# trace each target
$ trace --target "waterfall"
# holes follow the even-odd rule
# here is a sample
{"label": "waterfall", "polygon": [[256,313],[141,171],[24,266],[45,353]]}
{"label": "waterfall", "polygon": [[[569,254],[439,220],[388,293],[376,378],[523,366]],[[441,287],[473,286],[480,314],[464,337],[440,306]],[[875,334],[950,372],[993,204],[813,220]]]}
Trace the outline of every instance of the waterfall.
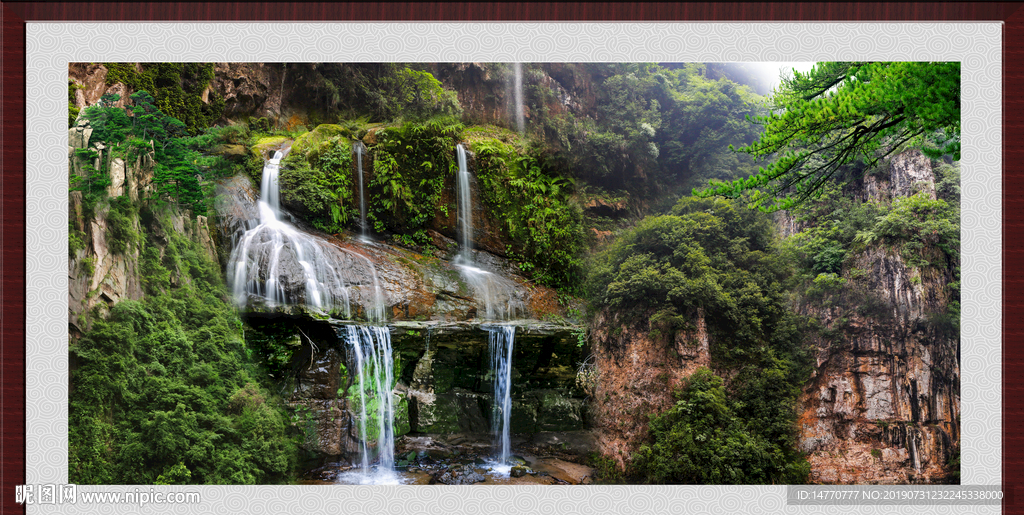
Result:
{"label": "waterfall", "polygon": [[[358,412],[359,416],[359,433],[361,445],[361,466],[364,477],[369,479],[371,475],[370,465],[374,460],[374,454],[378,461],[376,476],[385,478],[394,474],[394,435],[393,424],[395,411],[393,390],[394,386],[392,349],[389,330],[385,327],[373,326],[356,326],[350,325],[345,327],[346,338],[353,349],[355,358],[359,400]],[[371,443],[374,439],[377,444],[371,449]]]}
{"label": "waterfall", "polygon": [[493,384],[494,397],[492,408],[492,430],[494,434],[499,465],[506,465],[511,452],[509,431],[511,410],[511,367],[515,328],[514,326],[496,326],[487,328],[489,335],[489,349],[491,361],[491,369],[494,375]]}
{"label": "waterfall", "polygon": [[[472,251],[473,221],[472,216],[473,206],[470,179],[465,148],[460,144],[456,147],[459,169],[457,180],[458,227],[460,247],[459,254],[454,261],[466,282],[473,291],[476,299],[483,308],[482,318],[489,320],[509,319],[517,315],[524,307],[517,287],[512,281],[491,272],[475,266]],[[479,311],[477,317],[481,317]]]}
{"label": "waterfall", "polygon": [[520,134],[524,133],[525,127],[523,90],[522,83],[522,64],[517,62],[513,64],[514,74],[514,87],[515,109],[517,130]]}
{"label": "waterfall", "polygon": [[[347,318],[351,318],[352,287],[357,288],[369,320],[376,322],[382,321],[384,316],[383,299],[373,263],[365,256],[339,247],[322,238],[299,230],[284,220],[287,214],[280,206],[279,179],[280,163],[286,153],[277,150],[264,166],[256,212],[255,217],[259,220],[246,220],[244,233],[236,236],[228,265],[227,275],[236,304],[243,308],[254,298],[271,308],[283,305],[303,305],[331,313],[338,313]],[[242,213],[247,210],[238,207],[240,200],[234,199],[235,205],[221,206],[222,212]]]}
{"label": "waterfall", "polygon": [[460,253],[457,259],[466,264],[472,263],[471,248],[473,226],[472,221],[472,203],[466,154],[464,146],[460,144],[456,147],[459,170],[457,178],[458,190],[457,194]]}
{"label": "waterfall", "polygon": [[354,150],[357,159],[358,181],[360,205],[360,219],[361,237],[364,241],[368,240],[368,230],[366,218],[366,212],[363,167],[363,156],[365,152],[365,147],[361,141],[357,141],[354,145]]}

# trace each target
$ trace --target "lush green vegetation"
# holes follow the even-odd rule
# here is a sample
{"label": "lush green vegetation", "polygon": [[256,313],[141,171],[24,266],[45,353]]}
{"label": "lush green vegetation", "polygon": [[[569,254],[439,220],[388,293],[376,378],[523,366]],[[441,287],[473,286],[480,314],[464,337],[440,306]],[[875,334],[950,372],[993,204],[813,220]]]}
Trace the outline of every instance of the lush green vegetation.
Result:
{"label": "lush green vegetation", "polygon": [[334,113],[339,113],[342,118],[355,118],[366,115],[376,121],[421,121],[437,116],[459,116],[463,112],[454,91],[447,89],[422,65],[411,63],[315,63],[317,64],[287,64],[286,74],[308,93],[317,104]]}
{"label": "lush green vegetation", "polygon": [[873,304],[873,300],[859,300],[864,286],[857,281],[867,272],[856,267],[856,260],[871,246],[883,245],[898,252],[918,281],[927,268],[950,276],[947,286],[950,302],[945,313],[932,313],[933,317],[951,325],[952,330],[959,327],[959,289],[960,235],[959,164],[936,161],[932,164],[936,174],[936,198],[932,199],[928,189],[922,189],[913,195],[896,197],[890,201],[860,201],[833,184],[824,186],[817,198],[798,206],[791,212],[801,231],[783,241],[781,252],[796,264],[801,284],[794,288],[815,300],[825,295],[853,296],[838,304],[864,307]]}
{"label": "lush green vegetation", "polygon": [[847,165],[858,160],[869,168],[885,157],[913,143],[935,159],[948,154],[958,161],[960,156],[960,63],[896,62],[823,62],[806,74],[797,72],[770,98],[770,114],[753,119],[766,127],[759,141],[738,149],[759,158],[774,158],[767,166],[751,177],[714,185],[699,194],[736,196],[755,189],[754,204],[768,210],[788,209],[814,196]]}
{"label": "lush green vegetation", "polygon": [[596,305],[632,315],[634,323],[649,323],[651,327],[669,334],[690,324],[699,309],[704,315],[713,344],[710,349],[713,367],[737,371],[727,391],[709,371],[693,377],[689,386],[679,393],[677,406],[651,422],[652,442],[636,453],[630,473],[645,481],[678,483],[697,482],[800,482],[808,466],[795,448],[795,405],[800,386],[809,376],[811,364],[801,334],[806,325],[788,309],[787,294],[793,272],[791,265],[775,251],[769,218],[735,201],[682,198],[668,215],[646,218],[595,257],[587,290]]}
{"label": "lush green vegetation", "polygon": [[340,232],[353,220],[358,219],[359,213],[356,181],[353,177],[353,152],[352,143],[346,136],[338,135],[319,142],[307,153],[295,150],[284,160],[279,179],[282,193],[282,202],[310,221],[317,229],[332,233]]}
{"label": "lush green vegetation", "polygon": [[[69,349],[72,362],[69,403],[69,481],[82,484],[253,484],[287,481],[296,463],[296,436],[288,431],[286,414],[260,379],[267,377],[242,339],[242,325],[235,310],[227,303],[219,266],[208,258],[198,245],[172,230],[168,221],[169,213],[154,213],[146,209],[140,214],[145,226],[141,265],[147,296],[141,301],[124,300],[113,306],[105,317],[100,311],[89,316],[92,326],[81,339],[72,343]],[[134,221],[133,207],[118,202],[113,209],[125,211],[120,215]],[[166,235],[167,244],[159,245],[155,233]]]}
{"label": "lush green vegetation", "polygon": [[[792,421],[780,416],[779,409],[766,418],[753,416],[745,401],[759,399],[749,396],[744,400],[730,398],[720,378],[704,367],[694,373],[681,391],[676,392],[676,405],[651,420],[650,428],[654,443],[642,445],[633,458],[633,468],[645,481],[663,484],[797,484],[805,482],[810,468],[808,463],[797,456],[787,445],[792,445]],[[760,427],[763,422],[777,426],[767,430]],[[780,376],[765,382],[784,380]],[[761,405],[769,404],[764,400],[759,400]],[[783,440],[774,440],[781,435]]]}
{"label": "lush green vegetation", "polygon": [[454,149],[462,137],[464,126],[453,119],[435,118],[423,123],[407,122],[399,126],[389,127],[376,133],[376,145],[371,146],[373,173],[368,185],[367,218],[377,233],[392,232],[421,244],[428,242],[425,232],[426,225],[439,214],[446,217],[455,204],[454,198],[449,202],[442,202],[446,184],[453,184],[452,179],[459,169]]}
{"label": "lush green vegetation", "polygon": [[[629,322],[670,338],[703,316],[710,336],[712,370],[695,372],[679,390],[671,409],[651,416],[648,441],[637,450],[623,473],[608,459],[594,458],[604,476],[650,483],[798,483],[807,480],[808,463],[796,449],[796,401],[813,365],[805,345],[809,333],[829,333],[791,311],[794,304],[827,301],[885,322],[885,306],[868,294],[856,262],[877,245],[901,254],[919,285],[924,272],[949,278],[950,306],[929,316],[932,325],[953,335],[959,324],[959,169],[956,161],[935,161],[936,199],[926,190],[890,201],[861,201],[841,186],[880,169],[864,166],[907,144],[926,146],[930,154],[959,153],[959,97],[948,92],[960,67],[925,63],[823,63],[808,75],[797,74],[765,107],[750,89],[723,78],[744,73],[700,65],[604,64],[526,65],[525,81],[530,121],[525,135],[491,126],[468,126],[456,94],[437,78],[454,65],[354,64],[289,64],[280,68],[315,105],[306,119],[282,129],[263,117],[228,127],[210,127],[224,109],[222,99],[205,104],[198,98],[212,78],[212,64],[108,64],[108,82],[121,81],[135,91],[125,109],[111,95],[78,114],[72,105],[76,86],[69,82],[69,126],[79,114],[94,127],[93,140],[107,144],[102,160],[90,149],[77,149],[71,189],[82,191],[86,217],[105,212],[108,245],[113,255],[138,255],[144,298],[82,315],[91,327],[72,347],[69,478],[77,483],[259,483],[288,481],[311,423],[294,432],[266,377],[286,378],[302,345],[295,320],[250,321],[245,342],[237,313],[227,304],[221,268],[168,224],[171,213],[208,214],[214,179],[243,172],[258,180],[266,149],[295,140],[279,174],[283,204],[322,232],[337,233],[354,228],[360,207],[352,143],[364,140],[367,218],[375,233],[397,243],[430,251],[430,230],[454,231],[456,144],[466,144],[481,201],[496,222],[508,256],[536,282],[587,297],[593,308],[617,311]],[[126,197],[107,199],[110,163],[117,157],[131,163],[153,152],[155,194],[135,205]],[[772,219],[747,205],[790,209],[798,233],[777,241]],[[550,85],[553,76],[563,84],[586,83],[586,115]],[[582,205],[592,198],[629,207],[614,220],[586,215]],[[588,257],[587,227],[618,229],[602,251]],[[86,248],[85,235],[69,226],[69,255]],[[710,180],[725,181],[699,198],[679,195]],[[509,77],[506,65],[484,65],[495,82]],[[754,158],[776,159],[756,173]],[[80,270],[91,275],[96,261],[85,258]],[[357,390],[338,391],[355,404]],[[484,94],[473,102],[497,102]]]}
{"label": "lush green vegetation", "polygon": [[[550,89],[532,85],[527,88],[527,103],[538,120],[531,120],[531,135],[542,136],[548,163],[562,175],[577,178],[577,186],[604,191],[612,197],[626,196],[643,213],[666,211],[684,192],[711,179],[728,180],[748,175],[755,171],[752,158],[729,151],[729,144],[747,144],[755,140],[760,131],[758,126],[744,122],[744,116],[761,114],[760,98],[748,88],[726,79],[711,80],[702,64],[657,65],[652,63],[623,63],[618,64],[565,64],[549,71],[567,84],[585,77],[594,84],[594,116],[580,116],[570,111],[552,109],[559,102]],[[545,65],[532,65],[539,69],[527,68],[527,77],[544,69]]]}
{"label": "lush green vegetation", "polygon": [[[123,108],[113,106],[120,98],[116,95],[105,95],[100,102],[83,110],[81,116],[88,120],[93,130],[90,142],[101,142],[107,146],[98,169],[93,165],[98,153],[88,149],[77,149],[76,154],[81,164],[82,174],[71,178],[71,190],[83,191],[87,212],[91,212],[92,207],[107,196],[106,187],[110,185],[109,170],[114,158],[119,158],[133,164],[139,156],[150,152],[154,154],[154,183],[157,189],[153,200],[172,203],[197,215],[205,215],[211,207],[212,180],[238,170],[222,158],[204,153],[221,138],[225,129],[212,129],[199,136],[190,136],[182,122],[159,109],[151,95],[145,90],[131,94],[131,107]],[[125,111],[130,110],[132,117]]]}
{"label": "lush green vegetation", "polygon": [[546,170],[540,157],[493,138],[476,140],[471,146],[477,157],[477,178],[483,200],[493,213],[500,213],[508,254],[520,263],[520,268],[532,274],[538,282],[571,291],[577,290],[582,278],[584,242],[582,226],[582,209],[572,196],[573,183]]}
{"label": "lush green vegetation", "polygon": [[214,76],[214,63],[143,63],[139,65],[141,72],[136,67],[136,63],[103,63],[107,69],[106,84],[111,85],[119,82],[124,84],[132,91],[148,91],[154,98],[150,101],[157,109],[182,122],[191,135],[199,135],[219,119],[224,108],[224,101],[214,93],[210,93],[209,103],[203,102],[202,94]]}

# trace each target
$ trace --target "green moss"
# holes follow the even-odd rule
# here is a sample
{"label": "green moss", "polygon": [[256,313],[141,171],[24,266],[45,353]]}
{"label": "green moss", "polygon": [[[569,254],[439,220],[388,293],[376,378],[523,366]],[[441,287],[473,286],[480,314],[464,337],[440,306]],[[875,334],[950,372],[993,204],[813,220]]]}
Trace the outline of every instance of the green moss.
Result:
{"label": "green moss", "polygon": [[259,156],[264,156],[272,149],[279,147],[290,139],[286,136],[276,135],[274,136],[266,136],[258,137],[251,148],[253,153]]}
{"label": "green moss", "polygon": [[410,424],[409,407],[409,403],[407,399],[404,395],[398,395],[398,401],[395,405],[395,415],[393,429],[395,437],[399,437],[410,432],[411,428]]}
{"label": "green moss", "polygon": [[454,394],[437,394],[433,403],[419,402],[417,406],[418,415],[417,420],[419,425],[415,428],[417,432],[426,433],[436,433],[447,434],[459,432],[459,415],[458,400]]}
{"label": "green moss", "polygon": [[348,139],[351,135],[351,131],[348,129],[339,125],[331,124],[321,124],[312,131],[304,133],[296,138],[292,146],[292,152],[306,154],[323,142],[329,139],[336,138],[340,136]]}
{"label": "green moss", "polygon": [[510,129],[493,125],[475,125],[467,127],[464,134],[465,140],[471,144],[478,141],[490,139],[496,140],[505,143],[512,144],[518,148],[522,148],[525,143],[520,134]]}

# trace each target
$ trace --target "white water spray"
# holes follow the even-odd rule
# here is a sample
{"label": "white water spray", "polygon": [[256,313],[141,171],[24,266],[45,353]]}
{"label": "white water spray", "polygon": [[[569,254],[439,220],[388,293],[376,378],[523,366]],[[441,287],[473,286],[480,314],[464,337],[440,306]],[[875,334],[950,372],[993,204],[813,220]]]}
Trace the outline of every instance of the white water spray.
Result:
{"label": "white water spray", "polygon": [[472,203],[470,185],[470,179],[465,148],[460,143],[456,148],[459,171],[457,175],[458,194],[457,194],[460,253],[457,260],[465,264],[472,263],[471,251],[473,226],[472,221]]}
{"label": "white water spray", "polygon": [[[489,320],[509,319],[517,315],[524,308],[516,285],[509,280],[491,272],[475,266],[472,251],[473,221],[473,206],[470,179],[465,148],[460,144],[456,147],[459,170],[457,177],[458,230],[459,234],[460,251],[454,262],[473,291],[476,298],[483,309],[482,318]],[[482,317],[479,311],[477,316]]]}
{"label": "white water spray", "polygon": [[[364,481],[376,483],[388,482],[394,479],[394,435],[393,424],[395,412],[393,390],[394,386],[392,349],[389,330],[385,327],[375,326],[351,326],[345,326],[345,336],[353,351],[356,361],[356,372],[359,401],[358,411],[361,454],[361,465]],[[377,462],[376,471],[371,470],[371,464]]]}
{"label": "white water spray", "polygon": [[494,435],[499,467],[507,464],[511,453],[510,440],[511,392],[511,367],[515,328],[514,326],[497,326],[488,328],[491,368],[494,374],[493,385],[494,395],[492,409],[492,429]]}
{"label": "white water spray", "polygon": [[237,305],[246,306],[252,298],[260,299],[269,307],[284,305],[303,305],[351,318],[351,288],[357,285],[372,286],[373,290],[361,296],[370,321],[383,321],[382,297],[372,261],[360,254],[340,248],[322,238],[301,231],[283,220],[286,214],[281,208],[278,180],[281,161],[285,153],[277,150],[264,166],[258,205],[258,224],[246,222],[248,229],[236,241],[229,260],[227,276]]}
{"label": "white water spray", "polygon": [[368,234],[368,228],[366,218],[366,210],[363,165],[363,156],[365,153],[365,147],[361,141],[354,144],[354,150],[357,160],[358,180],[360,204],[360,218],[361,238],[365,241],[369,239]]}

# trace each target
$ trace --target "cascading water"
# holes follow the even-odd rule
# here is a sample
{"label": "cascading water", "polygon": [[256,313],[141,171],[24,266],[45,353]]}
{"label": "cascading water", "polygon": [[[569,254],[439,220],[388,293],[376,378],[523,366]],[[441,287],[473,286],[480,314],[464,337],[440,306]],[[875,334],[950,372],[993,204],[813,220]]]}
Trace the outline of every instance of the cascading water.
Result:
{"label": "cascading water", "polygon": [[513,64],[514,74],[514,89],[515,107],[517,130],[521,135],[525,130],[524,105],[522,79],[522,64],[517,62]]}
{"label": "cascading water", "polygon": [[507,472],[508,466],[508,460],[511,453],[510,442],[511,390],[511,367],[515,328],[514,326],[497,326],[487,328],[489,335],[489,348],[491,363],[491,369],[494,375],[493,384],[494,398],[492,408],[492,429],[494,433],[497,452],[499,472]]}
{"label": "cascading water", "polygon": [[357,159],[358,181],[360,205],[360,218],[361,238],[365,241],[369,239],[368,234],[368,228],[366,218],[366,211],[364,185],[363,162],[363,156],[365,153],[365,147],[362,142],[357,141],[354,145],[354,150]]}
{"label": "cascading water", "polygon": [[276,151],[264,166],[258,203],[258,225],[246,220],[246,231],[236,238],[228,266],[228,275],[236,303],[243,307],[253,298],[259,299],[269,307],[284,305],[303,305],[351,318],[352,289],[356,287],[370,321],[383,321],[382,297],[375,270],[371,261],[361,254],[343,249],[321,238],[301,231],[283,220],[285,213],[281,210],[278,182],[280,163],[286,152]]}
{"label": "cascading water", "polygon": [[[373,261],[362,253],[342,248],[324,239],[299,230],[283,220],[278,183],[280,163],[286,152],[276,151],[264,167],[256,215],[242,179],[222,185],[222,191],[233,191],[218,201],[218,208],[240,228],[234,237],[228,273],[237,304],[244,306],[255,298],[269,306],[302,304],[330,312],[343,311],[345,317],[350,318],[350,288],[357,288],[368,322],[380,324],[386,321],[386,303]],[[394,472],[394,369],[390,333],[386,327],[345,325],[338,333],[351,347],[355,362],[358,393],[349,398],[352,411],[358,411],[359,438],[361,442],[361,474],[356,483],[393,484],[399,480]],[[375,472],[371,473],[372,462],[376,462]],[[357,156],[365,151],[359,148]]]}
{"label": "cascading water", "polygon": [[[359,433],[361,445],[361,465],[364,482],[382,483],[394,480],[394,436],[393,423],[395,411],[393,399],[394,382],[392,349],[389,330],[385,327],[355,326],[345,326],[345,337],[353,348],[356,364],[358,395]],[[376,473],[371,472],[371,464],[376,457],[377,462]],[[371,447],[373,440],[377,445]]]}
{"label": "cascading water", "polygon": [[459,171],[457,175],[457,188],[458,224],[460,251],[454,262],[473,291],[477,299],[483,306],[483,318],[488,320],[505,319],[516,316],[522,308],[522,302],[518,299],[516,285],[507,279],[475,266],[472,253],[473,219],[473,206],[470,179],[465,148],[460,143],[456,148]]}
{"label": "cascading water", "polygon": [[460,247],[460,253],[457,260],[465,264],[472,263],[471,249],[473,225],[472,220],[472,206],[470,184],[470,179],[465,148],[459,143],[456,148],[459,171],[457,175],[458,192],[457,194]]}

